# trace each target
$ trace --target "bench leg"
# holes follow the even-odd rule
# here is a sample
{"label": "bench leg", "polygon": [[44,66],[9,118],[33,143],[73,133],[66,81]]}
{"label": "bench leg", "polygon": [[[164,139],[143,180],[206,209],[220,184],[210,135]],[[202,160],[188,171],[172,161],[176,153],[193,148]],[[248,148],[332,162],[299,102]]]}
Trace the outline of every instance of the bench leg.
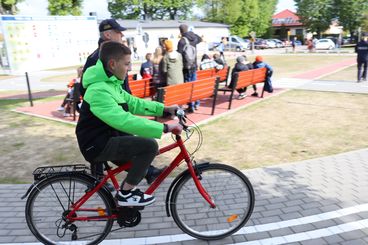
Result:
{"label": "bench leg", "polygon": [[234,92],[235,89],[234,88],[231,92],[229,100],[229,104],[228,108],[230,111],[231,107],[233,98]]}

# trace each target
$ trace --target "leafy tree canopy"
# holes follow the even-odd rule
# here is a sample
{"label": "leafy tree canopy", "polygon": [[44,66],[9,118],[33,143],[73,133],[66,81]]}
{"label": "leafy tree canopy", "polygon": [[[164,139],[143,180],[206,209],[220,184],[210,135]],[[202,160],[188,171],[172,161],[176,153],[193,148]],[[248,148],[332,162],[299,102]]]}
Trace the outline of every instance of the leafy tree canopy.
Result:
{"label": "leafy tree canopy", "polygon": [[0,14],[9,14],[13,15],[17,13],[18,9],[17,10],[16,4],[23,1],[24,0],[1,0],[0,10]]}
{"label": "leafy tree canopy", "polygon": [[48,10],[51,16],[52,15],[81,15],[82,11],[81,9],[83,0],[48,0],[49,4],[48,5]]}
{"label": "leafy tree canopy", "polygon": [[185,19],[188,15],[193,5],[193,0],[164,0],[160,1],[154,0],[110,0],[108,3],[108,8],[113,18],[128,19],[170,19],[181,18]]}

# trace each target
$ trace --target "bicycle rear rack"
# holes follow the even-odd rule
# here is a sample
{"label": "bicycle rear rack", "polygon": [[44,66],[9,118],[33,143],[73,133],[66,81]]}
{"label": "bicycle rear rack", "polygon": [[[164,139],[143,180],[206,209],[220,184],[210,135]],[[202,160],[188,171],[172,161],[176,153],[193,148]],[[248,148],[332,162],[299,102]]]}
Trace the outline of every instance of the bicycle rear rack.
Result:
{"label": "bicycle rear rack", "polygon": [[86,173],[89,169],[88,167],[83,164],[77,164],[75,165],[70,165],[50,166],[44,166],[36,168],[33,172],[35,182],[36,181],[38,181],[44,178],[50,177],[50,176],[68,173]]}

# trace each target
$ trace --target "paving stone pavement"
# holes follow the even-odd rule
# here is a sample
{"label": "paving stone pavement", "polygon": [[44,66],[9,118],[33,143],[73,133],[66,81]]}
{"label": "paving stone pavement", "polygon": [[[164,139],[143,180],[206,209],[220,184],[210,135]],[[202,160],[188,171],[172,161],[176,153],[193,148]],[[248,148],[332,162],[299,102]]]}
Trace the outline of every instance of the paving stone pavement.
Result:
{"label": "paving stone pavement", "polygon": [[[209,242],[197,240],[183,234],[170,217],[165,216],[164,198],[168,187],[168,182],[156,192],[156,203],[142,211],[142,221],[138,226],[121,230],[111,233],[103,244],[247,244],[368,244],[368,149],[363,149],[331,156],[262,168],[252,169],[244,171],[254,186],[256,198],[256,203],[253,215],[246,226],[236,234],[221,240]],[[29,185],[0,185],[0,243],[18,243],[22,244],[38,242],[27,228],[24,216],[25,201],[19,199],[25,192]],[[118,227],[116,223],[114,228]]]}

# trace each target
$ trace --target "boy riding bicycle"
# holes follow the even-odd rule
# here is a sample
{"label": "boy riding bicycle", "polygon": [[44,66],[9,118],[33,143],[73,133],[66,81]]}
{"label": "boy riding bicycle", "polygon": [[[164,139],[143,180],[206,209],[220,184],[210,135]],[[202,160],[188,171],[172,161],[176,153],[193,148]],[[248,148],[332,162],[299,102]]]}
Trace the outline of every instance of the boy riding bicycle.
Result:
{"label": "boy riding bicycle", "polygon": [[112,161],[117,166],[131,161],[132,166],[121,186],[121,190],[117,193],[118,205],[123,206],[144,206],[153,203],[156,199],[151,195],[145,194],[136,187],[144,177],[150,165],[158,151],[158,143],[152,138],[160,138],[163,133],[170,132],[176,134],[180,134],[183,128],[180,124],[165,124],[134,115],[153,116],[162,116],[164,112],[174,114],[177,106],[166,107],[161,103],[142,99],[132,96],[120,87],[123,82],[130,64],[131,52],[129,48],[117,42],[110,41],[102,44],[98,62],[86,70],[83,77],[83,85],[86,90],[80,112],[80,117],[76,129],[76,133],[80,149],[85,159],[90,162]]}

